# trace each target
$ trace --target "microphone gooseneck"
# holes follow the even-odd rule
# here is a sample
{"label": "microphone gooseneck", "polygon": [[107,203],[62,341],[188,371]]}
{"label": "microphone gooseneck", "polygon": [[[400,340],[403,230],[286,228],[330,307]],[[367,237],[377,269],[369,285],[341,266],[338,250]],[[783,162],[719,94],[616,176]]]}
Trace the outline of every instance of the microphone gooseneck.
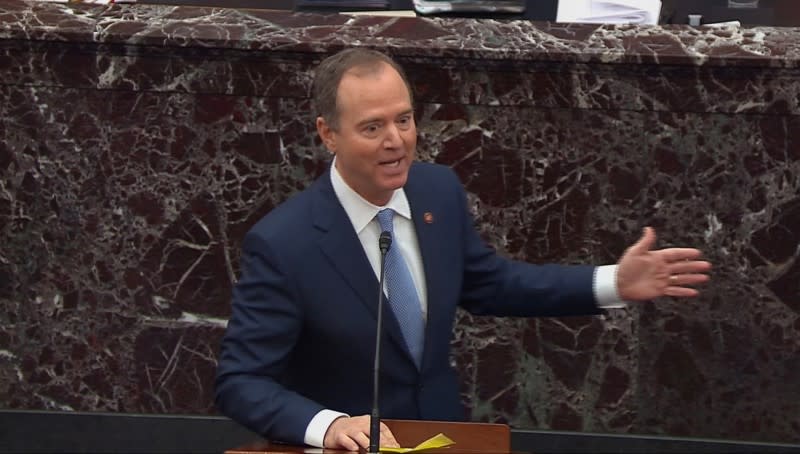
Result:
{"label": "microphone gooseneck", "polygon": [[382,335],[382,326],[384,299],[385,261],[386,255],[392,244],[392,234],[386,230],[380,233],[379,242],[379,247],[381,255],[380,262],[380,273],[377,315],[375,348],[373,372],[373,400],[372,411],[370,421],[370,433],[369,437],[370,443],[367,453],[374,454],[378,454],[380,445],[380,423],[379,400],[379,383],[380,355]]}

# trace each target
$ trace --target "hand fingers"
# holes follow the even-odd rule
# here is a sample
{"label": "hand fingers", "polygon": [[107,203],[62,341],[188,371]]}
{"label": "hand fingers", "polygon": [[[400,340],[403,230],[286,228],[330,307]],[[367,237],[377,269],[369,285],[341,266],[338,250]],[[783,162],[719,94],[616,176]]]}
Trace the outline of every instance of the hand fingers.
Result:
{"label": "hand fingers", "polygon": [[369,416],[361,416],[359,417],[341,417],[335,420],[328,429],[326,434],[324,443],[326,448],[343,449],[350,451],[358,451],[360,447],[365,449],[369,447],[369,439],[367,432],[369,429]]}
{"label": "hand fingers", "polygon": [[695,289],[687,287],[669,286],[664,291],[664,296],[681,297],[695,297],[699,295],[699,292]]}
{"label": "hand fingers", "polygon": [[680,274],[674,275],[671,279],[671,285],[682,286],[690,286],[699,284],[707,282],[709,280],[709,276],[705,274]]}
{"label": "hand fingers", "polygon": [[[358,451],[360,444],[354,440],[359,434],[366,437],[363,433],[357,433],[352,436],[344,432],[338,434],[336,440],[338,445],[342,448],[349,451]],[[368,447],[368,444],[364,447]]]}
{"label": "hand fingers", "polygon": [[341,447],[349,451],[357,451],[361,448],[366,449],[369,447],[369,437],[364,432],[360,431],[356,432],[339,434],[338,442]]}
{"label": "hand fingers", "polygon": [[702,256],[702,252],[700,250],[692,248],[669,248],[656,251],[665,261],[670,263],[675,262],[691,260],[694,260]]}
{"label": "hand fingers", "polygon": [[394,437],[394,436],[390,430],[385,424],[381,423],[380,426],[380,447],[390,447],[399,448],[400,446]]}
{"label": "hand fingers", "polygon": [[669,268],[672,275],[689,274],[700,273],[708,271],[711,269],[711,263],[704,261],[682,261],[670,264]]}
{"label": "hand fingers", "polygon": [[643,254],[650,250],[654,246],[656,239],[655,230],[651,227],[645,227],[642,235],[638,241],[633,245],[629,248],[629,252],[636,254]]}
{"label": "hand fingers", "polygon": [[[370,442],[368,435],[363,432],[359,432],[355,434],[353,438],[358,444],[361,448],[365,449],[369,448]],[[357,450],[357,447],[356,449],[353,450]]]}

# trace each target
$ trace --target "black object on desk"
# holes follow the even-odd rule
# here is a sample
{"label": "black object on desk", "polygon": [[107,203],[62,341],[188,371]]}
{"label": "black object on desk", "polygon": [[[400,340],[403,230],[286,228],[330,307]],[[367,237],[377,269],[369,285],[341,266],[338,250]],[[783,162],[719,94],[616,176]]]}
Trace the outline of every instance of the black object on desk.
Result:
{"label": "black object on desk", "polygon": [[331,9],[335,9],[339,11],[368,10],[394,10],[389,0],[295,0],[295,9],[300,10]]}
{"label": "black object on desk", "polygon": [[732,21],[738,21],[745,25],[776,25],[780,21],[782,26],[791,25],[800,25],[800,17],[790,14],[786,17],[776,18],[775,13],[776,8],[798,0],[760,0],[758,8],[729,8],[727,0],[663,0],[660,23],[669,24],[688,24],[688,14],[694,14],[702,16],[702,24]]}
{"label": "black object on desk", "polygon": [[762,7],[756,8],[741,8],[713,7],[711,13],[711,17],[703,21],[706,23],[733,21],[738,21],[745,25],[769,25],[775,23],[775,18],[774,9]]}
{"label": "black object on desk", "polygon": [[167,5],[174,6],[191,6],[210,7],[233,8],[263,9],[280,10],[287,10],[289,11],[294,9],[294,0],[271,0],[267,1],[263,0],[137,0],[137,3],[142,4]]}

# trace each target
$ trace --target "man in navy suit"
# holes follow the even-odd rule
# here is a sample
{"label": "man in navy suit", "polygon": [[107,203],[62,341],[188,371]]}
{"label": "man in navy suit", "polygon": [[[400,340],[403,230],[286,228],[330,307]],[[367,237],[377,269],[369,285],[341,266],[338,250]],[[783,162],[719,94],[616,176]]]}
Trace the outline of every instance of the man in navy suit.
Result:
{"label": "man in navy suit", "polygon": [[[648,227],[639,241],[627,250],[616,266],[533,265],[501,258],[483,242],[475,230],[461,183],[448,167],[415,161],[416,131],[410,87],[401,68],[384,54],[364,49],[349,49],[324,60],[316,72],[314,87],[318,134],[334,158],[331,168],[312,185],[270,212],[244,236],[240,278],[234,290],[232,313],[221,347],[216,386],[216,402],[222,413],[272,440],[352,450],[368,446],[374,342],[381,255],[378,242],[381,231],[392,231],[395,258],[405,291],[386,285],[389,303],[384,308],[385,341],[382,348],[380,409],[383,417],[401,419],[461,420],[465,415],[459,399],[457,377],[448,362],[455,311],[459,306],[473,313],[502,316],[562,316],[598,313],[601,308],[663,296],[688,297],[698,294],[691,286],[707,281],[710,263],[699,260],[699,250],[678,248],[651,251],[656,234]],[[385,425],[381,431],[382,445],[397,445]]]}

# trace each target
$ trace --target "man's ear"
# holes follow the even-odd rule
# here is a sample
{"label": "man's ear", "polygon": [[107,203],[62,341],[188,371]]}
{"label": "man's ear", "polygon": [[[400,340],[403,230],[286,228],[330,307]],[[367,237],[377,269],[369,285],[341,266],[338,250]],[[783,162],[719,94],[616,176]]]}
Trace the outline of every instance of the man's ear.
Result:
{"label": "man's ear", "polygon": [[316,120],[316,126],[318,134],[326,148],[327,148],[329,152],[334,153],[336,152],[336,145],[335,134],[333,130],[323,117],[319,116]]}

